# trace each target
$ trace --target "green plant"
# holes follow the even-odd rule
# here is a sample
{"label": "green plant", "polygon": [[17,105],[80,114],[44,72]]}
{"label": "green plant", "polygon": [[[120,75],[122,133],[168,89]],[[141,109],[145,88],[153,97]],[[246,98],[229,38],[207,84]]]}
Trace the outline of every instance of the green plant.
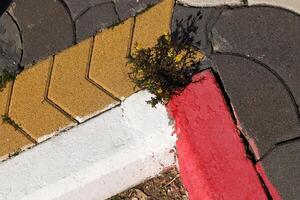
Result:
{"label": "green plant", "polygon": [[2,72],[2,74],[0,74],[0,92],[2,92],[4,88],[5,88],[7,83],[10,81],[15,80],[16,76],[16,74],[14,74],[5,69]]}
{"label": "green plant", "polygon": [[180,40],[173,35],[165,34],[163,36],[159,37],[156,45],[151,48],[142,48],[139,44],[135,44],[135,52],[128,57],[131,70],[129,76],[138,88],[147,89],[151,94],[155,94],[147,103],[151,104],[154,108],[159,103],[166,104],[173,95],[178,95],[192,80],[193,75],[198,72],[201,60],[197,58],[198,51]]}
{"label": "green plant", "polygon": [[15,128],[17,130],[21,129],[20,128],[19,124],[18,124],[13,120],[6,114],[4,115],[2,115],[2,119],[3,123],[5,123],[9,124]]}
{"label": "green plant", "polygon": [[201,62],[203,55],[193,45],[199,46],[202,41],[195,41],[194,36],[196,36],[198,31],[198,21],[203,18],[200,11],[195,15],[190,15],[185,19],[175,20],[174,25],[175,28],[171,34],[166,33],[158,38],[156,45],[150,48],[144,48],[139,44],[135,44],[135,50],[128,58],[128,62],[131,66],[131,70],[129,76],[138,88],[145,89],[155,96],[146,102],[155,107],[158,103],[167,104],[172,96],[180,94],[187,85],[192,82],[193,75],[200,71],[201,66]]}

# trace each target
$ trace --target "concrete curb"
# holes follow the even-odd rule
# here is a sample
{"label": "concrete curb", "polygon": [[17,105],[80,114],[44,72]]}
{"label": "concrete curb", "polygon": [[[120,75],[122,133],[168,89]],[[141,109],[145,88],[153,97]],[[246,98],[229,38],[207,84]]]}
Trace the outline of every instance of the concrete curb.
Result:
{"label": "concrete curb", "polygon": [[243,1],[239,0],[178,0],[179,3],[190,6],[197,7],[211,7],[221,5],[229,5],[231,6],[242,5],[244,4]]}
{"label": "concrete curb", "polygon": [[175,164],[175,155],[173,149],[176,138],[172,136],[172,127],[168,125],[169,121],[167,113],[163,106],[159,106],[155,110],[144,102],[151,97],[148,93],[142,91],[133,95],[124,101],[120,106],[105,113],[58,136],[1,164],[0,167],[0,177],[4,180],[0,184],[0,199],[13,200],[84,200],[98,200],[107,198],[158,174],[165,168]]}
{"label": "concrete curb", "polygon": [[245,2],[246,1],[240,0],[178,0],[179,3],[189,6],[198,7],[209,7],[225,5],[234,6],[248,5],[251,6],[255,5],[272,6],[284,8],[294,12],[298,14],[300,14],[300,1],[296,0],[249,0]]}
{"label": "concrete curb", "polygon": [[178,140],[176,143],[179,167],[182,180],[189,194],[190,200],[208,200],[219,199],[242,200],[250,199],[261,200],[268,200],[267,196],[257,174],[254,164],[247,156],[244,144],[241,138],[227,106],[221,90],[213,74],[210,70],[205,70],[193,77],[194,82],[188,85],[182,93],[178,96],[173,97],[168,104],[168,109],[175,122],[175,131],[178,136]]}
{"label": "concrete curb", "polygon": [[280,7],[290,10],[299,14],[300,12],[300,1],[296,0],[248,0],[248,4],[251,5],[266,5]]}
{"label": "concrete curb", "polygon": [[[106,111],[112,107],[120,104],[122,100],[135,92],[134,85],[128,77],[130,71],[130,67],[127,63],[127,57],[130,52],[134,50],[133,45],[137,42],[145,47],[154,45],[159,37],[165,32],[169,32],[174,2],[173,0],[164,0],[145,12],[142,13],[134,18],[132,17],[122,23],[101,32],[55,55],[29,66],[16,77],[16,80],[9,82],[0,94],[0,115],[4,115],[8,120],[4,121],[0,120],[0,158],[5,159],[26,149],[26,147],[35,145],[57,134],[62,131],[66,130]],[[14,127],[12,122],[19,125],[17,129]]]}

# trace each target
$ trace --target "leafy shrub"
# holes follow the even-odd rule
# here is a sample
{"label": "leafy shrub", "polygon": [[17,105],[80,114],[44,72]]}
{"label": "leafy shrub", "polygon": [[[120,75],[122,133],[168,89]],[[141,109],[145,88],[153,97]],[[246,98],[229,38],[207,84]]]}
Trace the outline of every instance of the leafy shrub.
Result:
{"label": "leafy shrub", "polygon": [[192,76],[199,71],[199,68],[201,60],[197,59],[197,55],[199,52],[194,48],[178,39],[174,34],[165,34],[159,38],[156,45],[151,48],[143,48],[138,44],[135,45],[135,52],[129,56],[129,64],[131,64],[131,71],[129,75],[132,80],[138,88],[147,89],[151,94],[155,94],[147,103],[151,104],[153,108],[159,103],[165,104],[170,100],[171,96],[180,94],[180,93],[188,84],[192,82]]}
{"label": "leafy shrub", "polygon": [[201,11],[194,16],[190,15],[187,19],[176,20],[174,25],[176,27],[171,34],[165,34],[158,38],[157,44],[153,47],[149,48],[144,48],[139,45],[141,44],[135,44],[135,51],[128,58],[128,62],[131,66],[131,70],[129,76],[138,88],[145,89],[155,96],[146,102],[155,107],[158,103],[167,104],[172,96],[180,94],[187,85],[192,82],[192,78],[195,73],[199,72],[201,65],[201,60],[203,55],[199,56],[199,51],[193,45],[200,45],[202,41],[195,41],[193,36],[197,35],[198,29],[197,22],[202,19]]}
{"label": "leafy shrub", "polygon": [[0,92],[4,91],[3,90],[3,88],[5,88],[7,83],[10,81],[15,80],[16,75],[6,70],[3,70],[2,74],[0,74]]}

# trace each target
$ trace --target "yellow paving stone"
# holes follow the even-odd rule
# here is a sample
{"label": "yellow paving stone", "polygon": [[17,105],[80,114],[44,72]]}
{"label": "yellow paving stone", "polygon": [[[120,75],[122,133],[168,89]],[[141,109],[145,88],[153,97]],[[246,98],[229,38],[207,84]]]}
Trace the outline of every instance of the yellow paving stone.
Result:
{"label": "yellow paving stone", "polygon": [[89,77],[104,88],[109,91],[118,98],[122,99],[131,95],[134,91],[134,85],[128,76],[129,70],[129,66],[127,66],[127,57],[129,52],[131,41],[131,35],[133,27],[133,18],[131,18],[122,24],[118,26],[104,31],[98,34],[95,38],[94,46],[93,50]]}
{"label": "yellow paving stone", "polygon": [[137,16],[136,19],[133,38],[132,46],[131,48],[133,52],[134,48],[134,47],[136,43],[140,44],[143,47],[151,47],[155,45],[157,41],[158,38],[165,33],[169,33],[170,32],[172,13],[173,12],[174,0],[163,0],[162,2],[149,9],[149,10],[142,14]]}
{"label": "yellow paving stone", "polygon": [[74,125],[74,122],[48,102],[45,99],[45,95],[49,77],[49,72],[52,62],[52,58],[50,58],[41,62],[40,62],[31,68],[25,71],[19,75],[15,81],[10,106],[9,115],[16,123],[20,125],[25,132],[29,134],[38,141],[41,141],[47,138],[61,130]]}
{"label": "yellow paving stone", "polygon": [[0,160],[6,159],[8,156],[9,155],[21,150],[23,150],[33,145],[21,132],[16,130],[15,128],[8,124],[4,124],[1,120],[0,125]]}
{"label": "yellow paving stone", "polygon": [[92,45],[92,39],[88,39],[75,46],[70,48],[55,56],[51,78],[48,97],[57,104],[64,110],[79,121],[81,122],[90,117],[101,112],[105,109],[119,103],[86,79]]}
{"label": "yellow paving stone", "polygon": [[1,121],[0,124],[0,160],[6,159],[9,155],[21,150],[23,150],[33,145],[22,133],[16,130],[15,129],[15,128],[8,124],[6,124]]}
{"label": "yellow paving stone", "polygon": [[[0,121],[0,160],[7,159],[8,155],[32,145],[32,143],[20,132],[10,125],[5,123],[4,124],[1,118]],[[10,90],[11,88],[11,83],[9,83],[5,89],[1,92],[0,93],[0,114],[1,116],[5,114],[6,114],[6,110],[8,102]]]}
{"label": "yellow paving stone", "polygon": [[196,60],[200,60],[200,61],[204,59],[205,58],[205,54],[203,52],[199,51],[197,51],[195,56]]}
{"label": "yellow paving stone", "polygon": [[9,101],[9,95],[11,91],[12,83],[13,82],[9,82],[6,86],[7,87],[2,90],[4,91],[0,91],[0,115],[2,115],[6,114]]}

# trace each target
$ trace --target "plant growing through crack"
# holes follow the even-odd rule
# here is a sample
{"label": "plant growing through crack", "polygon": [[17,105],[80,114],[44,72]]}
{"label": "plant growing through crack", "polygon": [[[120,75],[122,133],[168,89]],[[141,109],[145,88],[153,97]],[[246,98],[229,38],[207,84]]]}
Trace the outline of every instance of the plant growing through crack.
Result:
{"label": "plant growing through crack", "polygon": [[130,79],[135,83],[136,87],[147,90],[155,96],[146,102],[154,107],[159,103],[166,104],[173,95],[178,95],[192,80],[193,75],[200,71],[201,60],[198,56],[200,52],[192,46],[201,42],[194,42],[193,34],[197,33],[197,26],[194,24],[202,17],[200,11],[195,18],[191,16],[185,21],[176,21],[176,30],[170,34],[166,33],[158,38],[157,43],[154,47],[148,48],[143,48],[139,43],[135,44],[135,51],[128,58],[128,62],[131,66],[131,70],[129,74]]}
{"label": "plant growing through crack", "polygon": [[15,130],[19,130],[20,129],[20,125],[18,124],[6,114],[1,116],[2,118],[3,123],[9,124],[15,128]]}
{"label": "plant growing through crack", "polygon": [[2,92],[4,88],[5,88],[7,83],[10,81],[15,80],[16,76],[16,74],[12,73],[5,69],[1,72],[3,73],[0,73],[0,92]]}

